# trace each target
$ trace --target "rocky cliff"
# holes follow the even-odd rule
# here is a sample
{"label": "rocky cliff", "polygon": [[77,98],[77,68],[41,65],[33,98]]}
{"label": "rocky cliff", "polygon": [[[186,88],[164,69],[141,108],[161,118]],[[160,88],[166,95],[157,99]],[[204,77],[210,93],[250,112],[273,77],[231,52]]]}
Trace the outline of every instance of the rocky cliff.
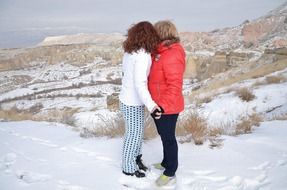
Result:
{"label": "rocky cliff", "polygon": [[287,44],[287,2],[282,5],[276,9],[261,17],[257,19],[252,21],[246,20],[240,25],[235,27],[220,29],[216,29],[210,32],[186,32],[181,34],[182,40],[187,50],[194,52],[202,50],[216,51],[220,50],[224,50],[228,51],[240,48],[243,49],[262,50],[266,48],[276,48],[285,47]]}

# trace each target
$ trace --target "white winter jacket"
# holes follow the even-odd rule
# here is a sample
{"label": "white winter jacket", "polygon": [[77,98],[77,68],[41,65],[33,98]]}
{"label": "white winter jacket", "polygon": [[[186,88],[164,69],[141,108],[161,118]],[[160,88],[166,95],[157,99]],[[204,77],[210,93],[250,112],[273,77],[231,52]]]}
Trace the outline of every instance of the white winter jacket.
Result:
{"label": "white winter jacket", "polygon": [[150,112],[151,112],[153,108],[157,105],[152,99],[147,86],[147,79],[150,71],[150,67],[152,62],[150,53],[147,53],[145,50],[141,49],[131,54],[127,53],[124,53],[122,64],[122,68],[123,74],[121,91],[119,97],[120,101],[125,104],[132,106],[145,105]]}

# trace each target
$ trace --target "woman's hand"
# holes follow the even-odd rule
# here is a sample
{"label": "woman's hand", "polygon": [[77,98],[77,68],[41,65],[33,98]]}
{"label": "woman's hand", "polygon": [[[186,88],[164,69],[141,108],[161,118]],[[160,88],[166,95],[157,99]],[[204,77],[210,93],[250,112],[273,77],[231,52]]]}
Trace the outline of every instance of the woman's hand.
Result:
{"label": "woman's hand", "polygon": [[161,115],[162,115],[163,111],[160,107],[161,106],[155,106],[152,111],[151,116],[156,119],[160,119]]}

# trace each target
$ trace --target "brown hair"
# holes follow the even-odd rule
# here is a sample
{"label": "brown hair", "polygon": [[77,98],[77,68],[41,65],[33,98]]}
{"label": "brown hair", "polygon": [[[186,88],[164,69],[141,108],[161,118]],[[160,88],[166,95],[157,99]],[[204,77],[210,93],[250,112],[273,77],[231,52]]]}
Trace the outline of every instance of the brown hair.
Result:
{"label": "brown hair", "polygon": [[147,52],[151,53],[156,51],[156,49],[160,41],[160,39],[154,27],[151,23],[146,21],[142,21],[134,25],[130,28],[128,30],[127,38],[123,43],[124,52],[126,52],[130,53],[135,52],[142,48]]}
{"label": "brown hair", "polygon": [[159,36],[161,41],[163,42],[164,40],[165,45],[169,45],[180,41],[179,35],[177,30],[175,26],[171,21],[167,20],[161,20],[163,21],[158,21],[158,22],[154,24],[154,26]]}

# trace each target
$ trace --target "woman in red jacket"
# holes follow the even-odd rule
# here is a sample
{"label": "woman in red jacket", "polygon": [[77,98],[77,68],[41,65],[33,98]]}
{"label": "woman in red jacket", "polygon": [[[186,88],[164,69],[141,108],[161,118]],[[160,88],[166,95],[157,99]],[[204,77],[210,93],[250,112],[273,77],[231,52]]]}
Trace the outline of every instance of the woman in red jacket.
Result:
{"label": "woman in red jacket", "polygon": [[185,52],[180,42],[178,33],[174,24],[169,21],[159,21],[154,26],[159,35],[161,42],[157,50],[157,54],[153,55],[152,64],[148,80],[148,87],[153,100],[161,107],[161,112],[163,113],[159,119],[154,119],[157,129],[162,141],[163,147],[163,158],[162,162],[154,165],[155,168],[164,170],[163,174],[156,180],[156,185],[161,186],[175,182],[175,175],[178,165],[178,148],[175,133],[176,124],[179,113],[184,110],[184,100],[182,92],[183,80],[183,76],[185,68]]}

